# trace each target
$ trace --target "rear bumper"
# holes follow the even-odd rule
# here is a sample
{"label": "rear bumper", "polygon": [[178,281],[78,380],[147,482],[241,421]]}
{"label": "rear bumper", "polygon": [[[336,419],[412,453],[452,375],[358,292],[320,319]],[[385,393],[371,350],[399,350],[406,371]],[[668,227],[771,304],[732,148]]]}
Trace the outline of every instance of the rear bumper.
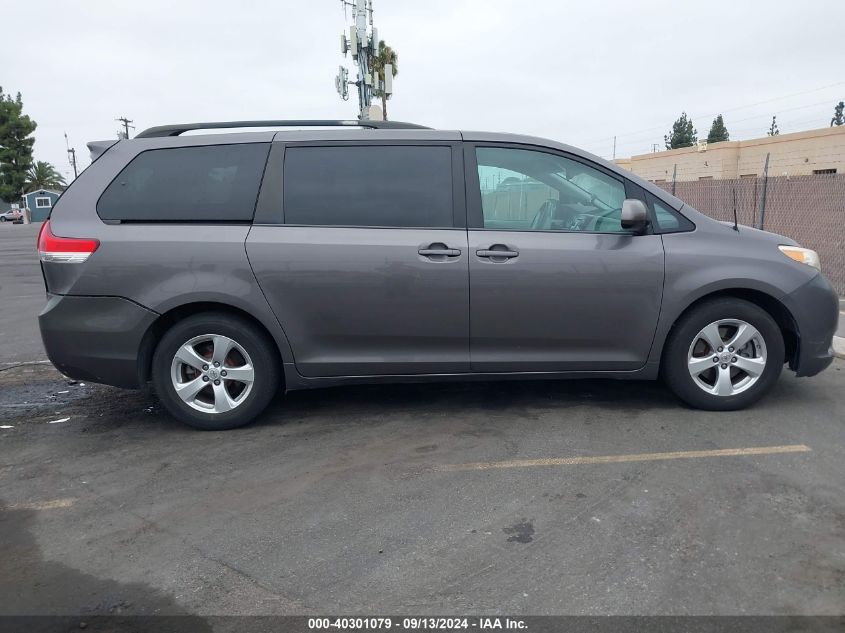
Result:
{"label": "rear bumper", "polygon": [[71,378],[127,388],[137,388],[141,386],[138,367],[138,356],[142,338],[158,314],[128,300],[118,297],[65,296],[49,294],[47,304],[39,315],[39,324],[44,345],[49,358],[59,371]]}
{"label": "rear bumper", "polygon": [[798,331],[798,353],[791,366],[798,376],[814,376],[832,364],[833,357],[832,340],[836,330],[839,316],[839,307],[838,296],[824,275],[819,274],[807,283],[783,298],[783,302],[790,311],[795,319]]}

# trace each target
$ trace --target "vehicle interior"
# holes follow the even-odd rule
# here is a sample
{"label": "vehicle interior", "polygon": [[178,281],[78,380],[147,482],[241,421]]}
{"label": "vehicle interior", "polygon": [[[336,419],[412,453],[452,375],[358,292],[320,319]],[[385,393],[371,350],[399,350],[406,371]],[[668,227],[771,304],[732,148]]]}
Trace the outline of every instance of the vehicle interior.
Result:
{"label": "vehicle interior", "polygon": [[479,148],[477,152],[480,188],[486,228],[523,230],[621,232],[621,209],[625,196],[623,183],[592,168],[562,157],[539,152],[514,150],[501,151],[493,148]]}

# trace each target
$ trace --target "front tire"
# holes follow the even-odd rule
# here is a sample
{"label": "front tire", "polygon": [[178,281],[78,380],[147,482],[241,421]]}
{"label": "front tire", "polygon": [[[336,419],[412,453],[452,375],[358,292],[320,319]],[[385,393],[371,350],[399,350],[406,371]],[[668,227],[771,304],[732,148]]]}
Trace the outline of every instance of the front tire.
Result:
{"label": "front tire", "polygon": [[202,313],[184,319],[173,326],[164,334],[156,348],[152,364],[152,382],[162,404],[175,418],[195,428],[206,430],[226,430],[246,425],[263,412],[277,391],[282,380],[275,346],[266,334],[246,319],[225,313]]}
{"label": "front tire", "polygon": [[663,380],[681,400],[695,408],[718,411],[743,409],[756,402],[773,387],[781,372],[785,358],[785,348],[780,328],[767,312],[753,303],[739,299],[727,297],[708,301],[697,306],[681,318],[672,331],[666,345],[662,367]]}

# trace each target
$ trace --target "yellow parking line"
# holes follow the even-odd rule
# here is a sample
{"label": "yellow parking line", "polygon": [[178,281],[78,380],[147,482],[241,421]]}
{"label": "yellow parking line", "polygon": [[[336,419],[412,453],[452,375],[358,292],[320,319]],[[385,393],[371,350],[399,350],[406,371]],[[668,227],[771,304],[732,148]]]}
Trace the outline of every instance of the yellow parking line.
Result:
{"label": "yellow parking line", "polygon": [[440,465],[433,469],[439,471],[459,471],[516,468],[547,466],[560,466],[669,460],[694,458],[715,457],[725,457],[807,452],[811,451],[811,447],[801,444],[776,446],[725,449],[690,451],[684,451],[619,455],[532,459]]}
{"label": "yellow parking line", "polygon": [[25,502],[8,505],[5,509],[18,510],[24,509],[31,510],[44,510],[70,507],[75,503],[76,499],[72,498],[53,499],[52,500],[33,502]]}

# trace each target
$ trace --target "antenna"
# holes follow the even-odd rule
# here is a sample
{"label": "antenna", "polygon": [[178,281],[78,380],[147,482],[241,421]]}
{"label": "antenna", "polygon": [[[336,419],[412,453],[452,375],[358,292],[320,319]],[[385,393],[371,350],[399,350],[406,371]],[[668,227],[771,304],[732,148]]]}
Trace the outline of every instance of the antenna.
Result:
{"label": "antenna", "polygon": [[736,188],[734,185],[733,192],[733,208],[734,224],[733,229],[738,232],[739,231],[738,226],[737,214],[736,193]]}
{"label": "antenna", "polygon": [[335,79],[335,88],[342,100],[349,100],[348,84],[355,85],[358,90],[359,120],[382,119],[378,107],[373,107],[373,92],[383,88],[378,74],[373,71],[374,59],[378,52],[378,31],[373,25],[373,0],[341,0],[345,19],[348,6],[351,10],[353,24],[349,28],[348,34],[341,34],[341,53],[345,56],[350,52],[353,61],[357,66],[357,76],[355,81],[349,81],[349,71],[341,65]]}

